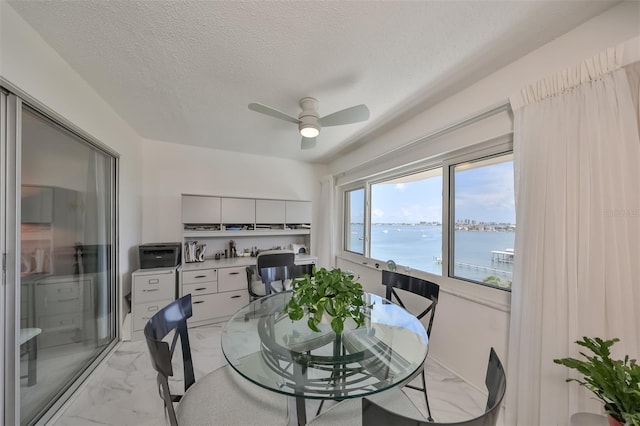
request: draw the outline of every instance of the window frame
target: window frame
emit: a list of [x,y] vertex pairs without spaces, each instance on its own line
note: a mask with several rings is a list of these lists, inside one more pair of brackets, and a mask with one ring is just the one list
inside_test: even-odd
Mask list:
[[[343,213],[342,218],[342,242],[341,246],[343,251],[358,256],[368,256],[368,232],[369,228],[368,223],[368,210],[367,191],[364,185],[354,185],[356,186],[345,188],[342,192],[342,209]],[[350,232],[351,228],[345,225],[350,224],[350,217],[351,209],[350,203],[349,194],[359,190],[364,190],[363,208],[364,212],[363,219],[364,232],[363,239],[363,252],[361,253],[348,249],[347,244],[350,240]]]
[[[477,154],[468,154],[457,157],[451,161],[447,161],[448,177],[448,189],[447,194],[449,209],[447,233],[448,244],[447,259],[447,277],[460,281],[466,282],[500,290],[511,292],[511,288],[501,287],[484,282],[454,275],[455,267],[455,167],[461,164],[481,161],[508,155],[514,156],[512,147],[511,150],[504,152],[493,152],[493,150],[488,150],[490,154],[482,156],[477,156]],[[448,261],[451,258],[452,262]]]
[[[355,180],[336,188],[336,192],[341,195],[342,205],[340,206],[341,216],[342,239],[338,255],[350,261],[379,269],[385,269],[386,260],[370,258],[371,208],[371,186],[378,183],[437,168],[442,168],[442,271],[440,275],[403,265],[398,265],[400,273],[404,269],[406,273],[422,275],[435,281],[452,283],[463,288],[476,288],[480,286],[492,290],[498,290],[502,293],[510,294],[511,289],[453,276],[450,260],[454,258],[453,253],[452,232],[454,209],[453,203],[454,199],[452,173],[455,166],[461,163],[475,161],[491,157],[509,154],[513,154],[513,138],[511,133],[435,156],[424,160],[380,172],[374,175]],[[347,231],[345,226],[346,214],[348,210],[346,194],[350,190],[365,188],[365,235],[364,254],[356,253],[345,249],[346,245]]]

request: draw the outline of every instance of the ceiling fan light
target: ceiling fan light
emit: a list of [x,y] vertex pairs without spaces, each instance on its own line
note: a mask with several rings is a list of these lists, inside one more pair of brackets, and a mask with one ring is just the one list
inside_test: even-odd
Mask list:
[[303,137],[308,138],[314,138],[318,136],[319,134],[319,128],[310,124],[305,124],[300,126],[300,133]]

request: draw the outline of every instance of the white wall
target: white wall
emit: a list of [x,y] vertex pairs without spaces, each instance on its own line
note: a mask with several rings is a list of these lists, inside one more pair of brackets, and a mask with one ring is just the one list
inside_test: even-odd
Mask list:
[[121,294],[127,293],[130,282],[129,274],[137,262],[135,248],[140,243],[141,229],[141,207],[140,138],[114,110],[57,54],[5,1],[0,1],[0,75],[5,80],[96,139],[120,155],[120,168],[119,172],[120,186],[119,201],[120,269],[119,273],[120,285],[125,287]]
[[[576,63],[609,47],[613,47],[640,34],[640,2],[626,2],[616,6],[542,47],[538,49],[381,135],[366,141],[365,146],[339,158],[328,165],[332,175],[338,175],[385,153],[419,139],[454,122],[473,115],[477,112],[507,100],[510,95],[527,85]],[[442,290],[428,355],[441,362],[480,389],[484,389],[484,375],[489,349],[493,345],[505,364],[507,357],[509,323],[508,300],[504,302],[504,292],[470,284],[461,284],[443,278],[438,280]],[[362,274],[369,281],[380,283],[379,272],[341,258],[338,265]],[[482,287],[477,289],[463,289],[460,285]],[[474,302],[474,297],[484,298],[483,304]]]
[[[313,222],[318,224],[320,184],[320,177],[327,173],[326,166],[316,165],[290,160],[224,151],[192,146],[185,146],[159,141],[143,140],[143,214],[142,237],[144,242],[182,241],[181,208],[181,194],[215,195],[236,197],[275,198],[297,200],[309,200],[313,202]],[[312,233],[311,253],[317,252],[315,245],[317,239]]]

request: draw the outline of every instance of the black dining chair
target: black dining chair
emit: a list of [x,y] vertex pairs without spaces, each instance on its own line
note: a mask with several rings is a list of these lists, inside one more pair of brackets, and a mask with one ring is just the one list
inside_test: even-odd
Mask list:
[[[427,321],[426,333],[430,338],[439,294],[439,285],[430,281],[386,270],[382,272],[382,284],[386,286],[386,299],[394,302],[408,310],[401,298],[405,296],[400,290],[420,296],[424,298],[427,306],[419,313],[412,312],[417,318],[421,320],[426,317]],[[422,386],[408,384],[404,387],[420,391],[424,394],[428,416],[428,421],[433,421],[431,414],[428,398],[424,368],[424,364],[420,370]]]
[[500,406],[505,394],[506,388],[506,376],[501,362],[494,349],[491,347],[489,358],[485,382],[488,392],[488,397],[485,412],[481,415],[472,419],[459,422],[447,423],[427,422],[408,417],[389,410],[365,397],[362,401],[362,424],[369,426],[386,426],[390,425],[399,426],[495,426],[500,413]]
[[[184,425],[231,424],[264,424],[284,426],[288,424],[288,402],[286,396],[269,391],[243,378],[227,365],[214,370],[206,375],[196,383],[195,379],[188,334],[187,321],[192,315],[191,294],[187,294],[181,298],[172,302],[154,315],[145,326],[144,333],[150,353],[153,367],[157,372],[158,389],[168,415],[171,426]],[[185,390],[183,395],[172,394],[169,388],[168,378],[173,375],[172,360],[178,337],[181,342],[184,374]],[[174,331],[171,346],[164,339],[168,337]],[[173,403],[179,404],[174,408]]]
[[[180,339],[182,354],[185,392],[195,383],[195,379],[187,326],[187,319],[192,316],[191,294],[187,294],[179,299],[175,300],[156,313],[147,323],[144,328],[144,334],[150,354],[152,365],[157,373],[157,383],[159,395],[163,400],[166,414],[167,412],[171,426],[177,426],[176,413],[173,404],[181,400],[182,394],[172,394],[170,390],[168,380],[173,374],[172,360],[178,338]],[[170,345],[164,339],[172,332],[174,332]]]

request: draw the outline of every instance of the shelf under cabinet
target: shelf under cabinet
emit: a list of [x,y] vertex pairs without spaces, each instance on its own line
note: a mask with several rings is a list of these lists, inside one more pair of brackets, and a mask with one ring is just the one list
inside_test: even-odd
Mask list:
[[267,236],[290,235],[308,235],[311,233],[310,229],[296,229],[294,230],[252,230],[230,231],[184,231],[182,235],[186,238],[222,237],[237,236]]

